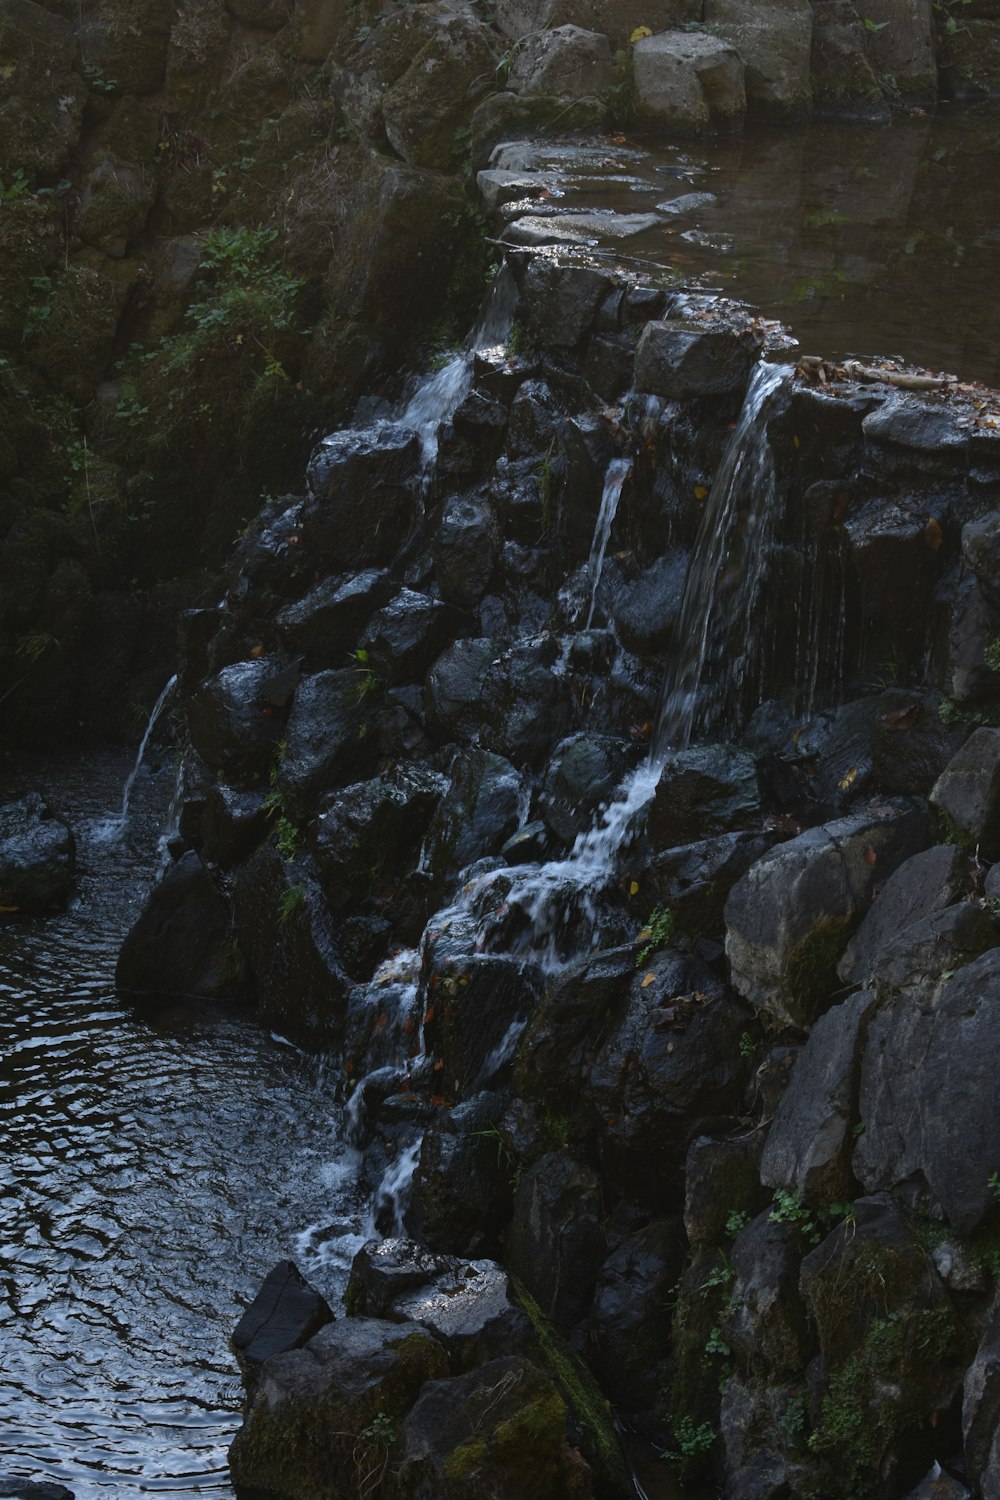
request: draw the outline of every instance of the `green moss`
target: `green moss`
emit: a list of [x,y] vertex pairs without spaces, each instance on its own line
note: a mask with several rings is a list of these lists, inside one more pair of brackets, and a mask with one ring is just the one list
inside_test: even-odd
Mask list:
[[599,1481],[617,1492],[628,1488],[628,1471],[606,1402],[591,1373],[571,1348],[555,1331],[525,1287],[512,1277],[513,1294],[533,1325],[546,1367],[572,1409],[585,1437],[585,1454],[594,1466]]
[[809,1020],[818,1002],[829,993],[835,982],[835,965],[842,951],[846,924],[842,922],[829,922],[820,926],[799,945],[789,962],[787,970],[787,985],[798,1004],[805,1020]]
[[460,1482],[467,1479],[481,1467],[488,1454],[488,1445],[484,1439],[478,1437],[456,1447],[445,1462],[442,1471],[443,1477],[450,1483]]

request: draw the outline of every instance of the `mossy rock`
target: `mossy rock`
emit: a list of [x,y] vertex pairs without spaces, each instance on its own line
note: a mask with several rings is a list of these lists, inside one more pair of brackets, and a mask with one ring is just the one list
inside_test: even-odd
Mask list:
[[[938,10],[939,34],[938,60],[942,78],[948,92],[959,99],[996,98],[1000,93],[1000,19],[965,19],[960,7],[941,6]],[[957,23],[953,31],[948,29],[949,20]]]
[[77,49],[72,25],[27,0],[14,0],[0,11],[0,169],[3,178],[17,169],[54,176],[64,168],[79,138],[87,89],[71,70]]
[[292,8],[291,0],[226,0],[226,8],[242,25],[253,28],[275,31],[279,30],[291,20]]
[[122,258],[132,242],[144,229],[152,205],[154,193],[152,181],[129,167],[107,159],[99,162],[88,174],[84,182],[77,222],[78,234],[87,244],[114,258]]
[[80,31],[80,49],[95,92],[105,96],[127,94],[143,95],[156,91],[164,82],[170,31],[176,15],[176,0],[104,0],[98,19],[88,22]]
[[167,54],[165,88],[172,105],[176,108],[192,111],[203,107],[222,80],[232,28],[231,21],[222,0],[186,0],[178,8]]
[[99,156],[110,157],[143,173],[152,174],[156,168],[161,134],[159,117],[154,108],[130,96],[116,100],[109,118],[96,130],[88,142],[88,150]]
[[28,193],[4,203],[0,212],[0,346],[21,357],[26,325],[30,323],[29,311],[38,301],[40,279],[54,262],[57,233],[53,201]]
[[139,269],[133,261],[110,261],[95,252],[85,252],[72,261],[50,291],[45,318],[37,322],[28,357],[32,365],[42,373],[56,391],[82,404],[90,400],[109,363],[118,324]]

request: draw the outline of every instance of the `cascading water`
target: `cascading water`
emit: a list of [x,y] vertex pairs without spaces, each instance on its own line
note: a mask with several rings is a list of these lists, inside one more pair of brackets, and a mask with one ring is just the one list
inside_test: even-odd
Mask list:
[[125,783],[119,820],[120,825],[124,826],[128,817],[130,799],[136,779],[141,769],[148,744],[158,721],[177,683],[176,673],[167,681],[151,711],[133,766]]
[[402,425],[416,432],[421,442],[422,460],[425,474],[432,469],[437,456],[440,427],[457,409],[471,389],[475,356],[480,352],[503,343],[511,329],[517,297],[517,288],[509,268],[504,263],[494,279],[483,315],[462,349],[451,358],[432,376],[422,382],[398,418]]
[[588,566],[588,576],[590,583],[590,600],[584,628],[589,629],[593,621],[606,552],[622,491],[632,469],[632,460],[618,457],[611,460],[606,475]]

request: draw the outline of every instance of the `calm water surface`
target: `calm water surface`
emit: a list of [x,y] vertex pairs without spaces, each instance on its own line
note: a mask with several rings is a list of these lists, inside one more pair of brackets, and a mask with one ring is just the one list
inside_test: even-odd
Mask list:
[[[65,916],[4,926],[0,937],[0,1474],[60,1480],[82,1500],[139,1494],[229,1496],[225,1451],[239,1422],[240,1384],[227,1339],[244,1306],[275,1259],[289,1254],[333,1296],[341,1265],[321,1266],[313,1248],[332,1219],[341,1230],[362,1230],[363,1208],[351,1200],[352,1160],[336,1142],[337,1121],[321,1066],[235,1017],[175,1013],[142,1020],[116,1003],[112,979],[117,947],[156,870],[156,840],[170,798],[170,772],[139,778],[125,836],[108,840],[108,814],[118,807],[128,761],[116,753],[73,768],[34,763],[26,783],[46,790],[77,831],[80,873],[74,905]],[[355,1235],[337,1243],[343,1264],[360,1241]]]

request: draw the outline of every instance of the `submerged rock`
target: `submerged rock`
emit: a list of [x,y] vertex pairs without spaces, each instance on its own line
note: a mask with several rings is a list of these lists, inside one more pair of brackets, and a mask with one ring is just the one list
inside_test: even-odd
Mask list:
[[126,936],[119,953],[115,974],[116,990],[125,995],[204,997],[214,999],[241,997],[245,992],[245,970],[242,957],[234,942],[232,912],[228,902],[196,854],[190,850],[167,870],[150,892],[140,914]]
[[67,823],[54,815],[41,794],[32,793],[19,801],[0,806],[0,913],[38,914],[63,908],[69,897],[75,862],[75,839]]

